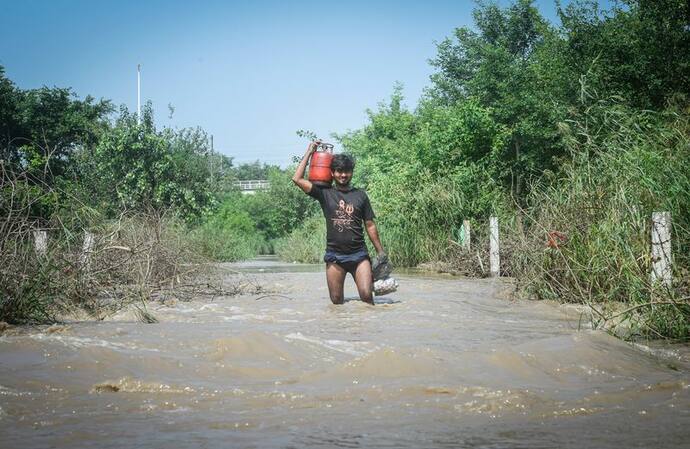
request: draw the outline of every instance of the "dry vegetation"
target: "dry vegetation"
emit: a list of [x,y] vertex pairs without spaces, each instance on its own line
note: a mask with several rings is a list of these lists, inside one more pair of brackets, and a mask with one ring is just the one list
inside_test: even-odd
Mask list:
[[[81,316],[85,311],[91,318],[102,319],[125,307],[135,306],[141,321],[152,322],[156,319],[145,309],[148,301],[169,299],[186,300],[196,297],[230,296],[250,292],[260,293],[262,289],[256,284],[236,282],[228,284],[225,274],[198,254],[184,226],[175,218],[154,210],[144,213],[124,212],[115,220],[104,220],[87,207],[55,214],[50,222],[41,222],[31,217],[33,208],[51,194],[29,188],[23,174],[10,173],[0,166],[0,190],[2,197],[0,224],[0,320],[12,323],[50,323],[72,316]],[[47,233],[47,246],[43,250],[36,245],[35,232],[39,228]]]

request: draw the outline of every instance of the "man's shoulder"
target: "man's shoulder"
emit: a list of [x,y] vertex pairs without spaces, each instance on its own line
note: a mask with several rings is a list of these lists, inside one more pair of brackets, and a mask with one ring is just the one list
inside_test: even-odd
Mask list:
[[316,196],[314,197],[322,196],[324,192],[330,189],[330,187],[328,186],[324,186],[314,183],[312,183],[310,191],[307,194],[311,196]]
[[315,183],[312,184],[312,189],[315,190],[317,190],[322,193],[327,193],[331,191],[331,186],[317,184]]
[[360,188],[355,187],[351,187],[349,190],[345,191],[340,190],[332,186],[323,186],[321,188],[324,195],[330,194],[336,196],[344,195],[350,198],[369,198],[365,190]]
[[355,187],[352,191],[356,193],[357,195],[368,198],[368,195],[365,189]]
[[351,186],[349,190],[346,192],[349,193],[366,194],[366,192],[364,189],[352,186]]

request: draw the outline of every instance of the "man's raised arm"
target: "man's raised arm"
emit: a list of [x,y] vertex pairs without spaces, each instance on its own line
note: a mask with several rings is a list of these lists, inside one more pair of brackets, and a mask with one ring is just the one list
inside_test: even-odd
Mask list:
[[306,193],[310,193],[312,189],[312,183],[308,180],[304,178],[304,173],[306,169],[306,166],[310,158],[317,148],[321,141],[314,141],[309,144],[306,152],[299,164],[292,179],[292,181]]

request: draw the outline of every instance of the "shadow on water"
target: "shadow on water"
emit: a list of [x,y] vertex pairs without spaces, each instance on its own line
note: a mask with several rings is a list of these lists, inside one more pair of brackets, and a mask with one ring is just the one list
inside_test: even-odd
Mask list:
[[[398,304],[403,302],[392,297],[374,297],[374,305],[393,304]],[[344,298],[344,303],[355,302],[361,302],[359,296],[349,296]]]

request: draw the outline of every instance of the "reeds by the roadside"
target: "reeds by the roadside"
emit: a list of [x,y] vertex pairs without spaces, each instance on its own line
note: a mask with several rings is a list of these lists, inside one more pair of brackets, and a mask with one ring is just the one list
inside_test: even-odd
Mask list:
[[[685,339],[690,338],[690,260],[688,255],[690,247],[690,121],[687,114],[672,112],[662,114],[630,111],[624,107],[609,107],[597,114],[592,113],[567,125],[573,157],[563,170],[561,179],[535,187],[528,206],[519,212],[525,224],[523,234],[507,230],[508,236],[518,248],[509,271],[518,278],[523,292],[536,297],[589,305],[594,326],[608,329],[626,338],[643,337]],[[670,288],[651,284],[651,218],[654,211],[669,211],[672,217],[673,283]],[[555,245],[549,245],[549,232],[557,231],[564,237]]]
[[[38,219],[34,207],[53,196],[55,191],[32,188],[24,174],[11,172],[0,164],[0,297],[0,320],[15,324],[30,323],[53,323],[67,315],[84,312],[97,319],[135,302],[141,303],[142,317],[151,318],[145,311],[145,302],[161,289],[173,290],[202,268],[201,261],[182,224],[175,218],[156,211],[124,213],[115,219],[106,219],[74,198],[65,202],[47,219]],[[44,233],[47,245],[43,248],[35,244],[37,231]],[[85,246],[87,231],[91,242]]]

